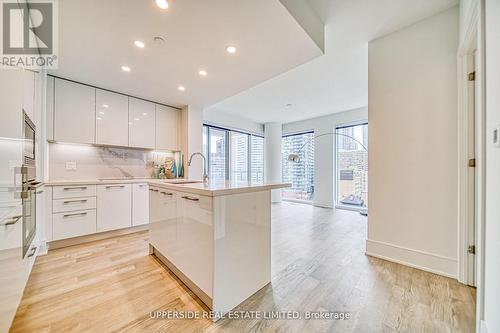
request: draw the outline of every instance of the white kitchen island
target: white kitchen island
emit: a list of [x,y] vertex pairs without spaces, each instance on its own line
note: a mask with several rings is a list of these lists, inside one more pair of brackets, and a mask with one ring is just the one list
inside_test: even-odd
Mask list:
[[180,185],[151,180],[150,185],[150,252],[157,257],[176,275],[213,311],[223,313],[231,310],[271,281],[271,190],[291,186],[287,184],[253,184],[245,182],[212,182],[208,184],[196,183]]

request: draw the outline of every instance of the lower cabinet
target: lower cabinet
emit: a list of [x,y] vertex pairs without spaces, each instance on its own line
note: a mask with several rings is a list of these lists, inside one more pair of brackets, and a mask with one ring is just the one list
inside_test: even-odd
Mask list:
[[131,227],[132,225],[132,188],[130,184],[114,184],[110,185],[97,185],[97,232],[101,232],[114,230]]
[[147,183],[143,184],[134,184],[132,188],[132,225],[137,226],[147,224],[149,223],[149,187]]
[[213,222],[212,197],[170,191],[159,188],[151,187],[150,192],[150,242],[158,251],[210,297],[212,296],[213,245]]
[[53,214],[52,224],[53,222],[53,239],[58,240],[75,237],[91,234],[96,232],[96,209],[83,211],[77,211]]

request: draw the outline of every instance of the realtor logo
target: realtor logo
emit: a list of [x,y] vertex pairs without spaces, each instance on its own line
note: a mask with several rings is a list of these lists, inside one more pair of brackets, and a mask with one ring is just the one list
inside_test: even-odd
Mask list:
[[27,67],[28,68],[56,68],[57,60],[56,52],[57,12],[57,3],[53,0],[32,0],[28,2],[12,0],[1,0],[1,7],[2,30],[1,35],[2,49],[1,62],[3,65]]

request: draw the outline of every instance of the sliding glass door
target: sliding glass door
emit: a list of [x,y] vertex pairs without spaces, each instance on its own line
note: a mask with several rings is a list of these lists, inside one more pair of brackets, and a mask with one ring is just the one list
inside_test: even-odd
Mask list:
[[263,182],[264,178],[264,141],[263,137],[251,134],[212,126],[203,125],[203,147],[204,153],[208,160],[209,175],[211,179],[218,180],[250,181],[255,182]]
[[360,209],[368,205],[368,152],[364,149],[368,147],[368,124],[360,124],[358,125],[337,127],[336,132],[340,134],[336,136],[336,149],[337,173],[336,177],[337,191],[337,206],[343,208]]

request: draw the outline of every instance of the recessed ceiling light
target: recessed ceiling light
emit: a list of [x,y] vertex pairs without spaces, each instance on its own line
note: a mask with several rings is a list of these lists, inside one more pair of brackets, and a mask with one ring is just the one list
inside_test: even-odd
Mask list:
[[168,8],[168,4],[166,0],[156,0],[156,3],[158,7],[162,9],[166,9]]
[[99,117],[97,117],[97,120],[103,120]]
[[163,45],[165,42],[165,38],[161,36],[157,36],[153,37],[153,43],[156,45]]
[[130,72],[131,70],[131,68],[127,66],[122,66],[121,69],[126,72]]
[[139,121],[141,119],[137,118],[134,118],[135,121]]
[[237,53],[236,52],[236,47],[234,46],[227,46],[226,49],[227,52],[231,54]]
[[134,40],[134,45],[139,48],[144,48],[145,46],[146,45],[142,42],[138,40],[136,40],[135,42]]
[[129,125],[132,125],[132,122],[129,122]]
[[285,105],[288,109],[289,108],[293,106],[293,104],[289,103]]
[[178,86],[178,90],[180,91],[184,91],[187,89],[183,86]]
[[100,115],[104,115],[105,113],[101,111],[99,113]]
[[148,115],[148,113],[144,113],[141,115],[146,116]]
[[102,107],[107,108],[109,108],[109,105],[107,104],[103,104]]
[[207,72],[204,70],[200,70],[199,73],[200,76],[207,76]]

